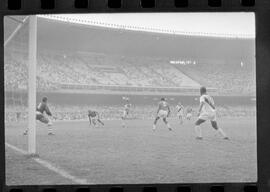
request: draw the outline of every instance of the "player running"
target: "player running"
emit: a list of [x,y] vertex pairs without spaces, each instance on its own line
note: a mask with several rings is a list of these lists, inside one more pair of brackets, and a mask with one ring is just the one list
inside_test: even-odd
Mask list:
[[88,113],[89,123],[91,126],[92,122],[95,127],[96,127],[98,121],[101,125],[105,126],[104,125],[104,124],[100,119],[99,113],[97,111],[89,110],[88,109]]
[[[40,102],[36,109],[36,120],[38,120],[43,123],[46,124],[47,124],[48,128],[48,135],[54,135],[52,128],[52,122],[47,116],[49,116],[54,118],[56,117],[53,117],[51,112],[48,106],[48,99],[47,97],[43,97],[41,103]],[[28,130],[27,128],[24,132],[24,135],[26,135],[28,134]],[[48,115],[46,116],[45,117],[44,112]]]
[[228,139],[228,138],[222,129],[218,127],[216,119],[216,107],[215,107],[213,98],[207,94],[206,89],[205,87],[201,87],[200,90],[201,97],[200,98],[200,104],[198,114],[198,119],[195,124],[195,129],[196,135],[197,133],[196,139],[202,139],[202,133],[200,125],[206,121],[206,120],[210,120],[212,127],[216,130],[222,135],[224,139]]
[[176,107],[177,113],[177,117],[179,118],[180,122],[180,124],[183,124],[184,108],[182,104],[180,103],[182,102],[179,102]]
[[124,106],[123,114],[121,118],[122,118],[122,127],[126,127],[125,121],[128,117],[130,111],[131,105],[130,101],[128,97],[123,97],[123,98],[126,102]]
[[170,125],[167,120],[167,118],[170,114],[171,111],[170,110],[169,104],[165,101],[165,98],[161,98],[161,100],[158,105],[157,115],[154,121],[153,126],[153,130],[157,129],[156,128],[156,125],[159,119],[162,118],[167,127],[171,132],[172,130],[172,129]]

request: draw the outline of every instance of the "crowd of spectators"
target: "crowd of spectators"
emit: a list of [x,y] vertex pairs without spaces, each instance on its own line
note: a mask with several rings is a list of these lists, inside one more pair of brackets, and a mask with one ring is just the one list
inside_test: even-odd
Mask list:
[[[173,66],[168,63],[151,58],[137,57],[125,57],[91,53],[91,54],[60,53],[50,52],[43,52],[38,54],[37,61],[37,66],[38,88],[43,89],[51,89],[56,87],[52,85],[61,84],[99,85],[129,86],[140,87],[180,87],[186,84],[190,86],[199,84],[186,76]],[[17,88],[18,87],[24,88],[27,84],[27,56],[22,52],[16,52],[12,54],[10,52],[5,55],[5,80],[7,87]]]
[[[255,67],[250,64],[241,65],[237,64],[221,64],[198,62],[194,65],[173,65],[169,62],[163,59],[144,57],[121,56],[95,53],[75,53],[77,52],[68,53],[53,51],[46,51],[42,50],[38,52],[37,63],[37,88],[40,90],[53,90],[57,89],[63,85],[89,85],[116,86],[147,87],[198,87],[202,85],[213,88],[217,88],[219,93],[227,95],[246,95],[255,94]],[[11,89],[26,89],[28,73],[27,66],[27,54],[22,51],[5,51],[5,87]]]
[[26,88],[27,84],[26,80],[27,76],[27,67],[26,58],[21,54],[16,54],[16,56],[14,58],[12,54],[5,54],[4,76],[5,80],[5,87],[12,89],[17,89]]
[[255,71],[255,64],[247,63],[243,63],[239,62],[219,64],[208,62],[210,63],[198,63],[195,65],[178,65],[178,68],[193,79],[197,81],[206,86],[211,87],[217,88],[218,92],[222,95],[255,95],[256,90]]

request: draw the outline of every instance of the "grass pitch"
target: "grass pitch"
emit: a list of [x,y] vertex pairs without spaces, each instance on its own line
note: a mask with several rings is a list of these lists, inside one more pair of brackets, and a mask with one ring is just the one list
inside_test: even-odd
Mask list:
[[[257,178],[256,123],[255,118],[221,118],[218,122],[230,138],[230,140],[223,140],[217,132],[211,128],[210,121],[202,125],[204,140],[195,140],[194,129],[194,119],[190,121],[185,121],[182,126],[177,120],[170,120],[173,131],[169,131],[160,120],[155,132],[151,129],[153,120],[127,120],[128,127],[122,128],[120,120],[105,121],[105,126],[97,128],[90,127],[88,121],[60,122],[54,122],[54,131],[56,135],[52,136],[47,136],[47,127],[39,123],[37,129],[37,150],[40,158],[53,164],[79,178],[84,179],[90,184],[156,183],[230,182],[255,182]],[[76,184],[38,164],[30,158],[16,152],[6,146],[6,185],[22,185],[47,184],[51,185],[60,184]],[[27,136],[22,135],[26,124],[6,125],[5,131],[6,135],[5,142],[27,151]]]

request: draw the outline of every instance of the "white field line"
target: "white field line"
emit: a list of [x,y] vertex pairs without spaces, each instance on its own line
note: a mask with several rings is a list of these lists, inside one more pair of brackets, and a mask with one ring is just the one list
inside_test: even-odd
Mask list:
[[[89,184],[86,179],[81,179],[77,177],[73,176],[66,171],[61,168],[57,167],[46,161],[36,157],[32,157],[32,159],[44,167],[58,174],[63,177],[72,181],[77,184]],[[26,155],[28,154],[27,151],[21,149],[6,142],[5,145],[10,148],[19,153],[24,154],[22,155]]]

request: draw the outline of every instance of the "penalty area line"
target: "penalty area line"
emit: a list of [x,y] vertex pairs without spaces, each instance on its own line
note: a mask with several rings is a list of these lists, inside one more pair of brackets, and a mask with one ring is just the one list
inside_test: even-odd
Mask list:
[[[44,167],[54,172],[63,177],[72,181],[77,184],[89,184],[86,179],[81,179],[77,177],[72,175],[66,171],[61,168],[57,167],[46,161],[36,157],[32,157],[31,159],[32,159],[39,164]],[[5,145],[11,149],[12,149],[17,152],[21,154],[26,155],[28,154],[27,151],[21,149],[16,147],[16,146],[10,144],[6,142]]]

